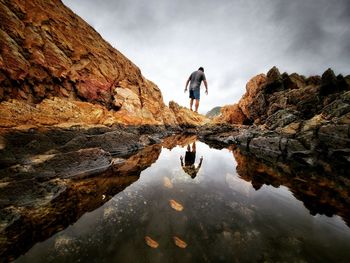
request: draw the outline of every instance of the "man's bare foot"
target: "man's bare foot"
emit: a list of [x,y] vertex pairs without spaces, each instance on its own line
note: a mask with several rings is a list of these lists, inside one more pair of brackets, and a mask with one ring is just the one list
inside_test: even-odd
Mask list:
[[193,111],[192,108],[189,110]]

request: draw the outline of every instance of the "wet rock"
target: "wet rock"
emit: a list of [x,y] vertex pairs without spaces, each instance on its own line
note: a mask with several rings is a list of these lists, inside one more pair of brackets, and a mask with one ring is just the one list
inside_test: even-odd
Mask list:
[[[14,180],[17,178],[35,178],[37,179],[42,178],[45,180],[52,178],[67,178],[79,176],[87,176],[107,170],[110,167],[112,158],[110,154],[98,148],[94,148],[92,149],[84,149],[63,153],[39,156],[35,159],[33,158],[27,161],[27,163],[22,165],[21,164],[12,166],[4,170],[0,170],[0,177],[4,177],[8,176]],[[17,175],[14,178],[11,174]]]
[[[73,223],[88,211],[93,211],[139,178],[141,172],[157,160],[161,150],[161,145],[155,145],[146,148],[132,156],[112,163],[111,169],[91,174],[91,170],[85,168],[95,168],[99,165],[109,163],[112,157],[101,149],[87,149],[76,152],[71,152],[54,156],[52,158],[34,165],[35,173],[12,172],[10,177],[0,176],[0,238],[1,242],[0,255],[2,259],[12,260],[24,253],[36,243],[40,241],[45,240]],[[54,177],[42,176],[45,169],[52,170],[56,173]],[[81,173],[73,176],[73,171]]]
[[282,152],[280,146],[280,138],[278,137],[258,137],[251,139],[251,140],[249,144],[249,151],[253,153],[257,156],[264,156],[265,159],[272,160],[277,159],[282,156]]
[[339,125],[329,124],[331,125],[326,125],[319,128],[318,134],[321,145],[325,146],[328,149],[349,149],[350,147],[349,125],[343,124],[344,125]]

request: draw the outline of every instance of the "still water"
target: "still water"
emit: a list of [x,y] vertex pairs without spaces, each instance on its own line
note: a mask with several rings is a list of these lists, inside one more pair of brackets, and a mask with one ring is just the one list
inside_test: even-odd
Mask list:
[[[205,143],[189,141],[171,149],[163,147],[157,160],[149,167],[141,172],[140,178],[94,211],[85,213],[78,221],[44,241],[36,244],[24,255],[15,260],[19,263],[30,262],[350,262],[350,229],[340,216],[311,215],[300,200],[296,199],[291,191],[285,186],[274,187],[266,184],[254,188],[249,180],[243,180],[236,171],[237,164],[232,152],[226,149],[220,150],[211,149]],[[104,195],[96,198],[104,199]]]

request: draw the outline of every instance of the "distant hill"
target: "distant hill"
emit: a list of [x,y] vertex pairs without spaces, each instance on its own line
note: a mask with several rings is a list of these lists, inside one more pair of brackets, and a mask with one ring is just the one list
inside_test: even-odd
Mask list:
[[221,107],[220,106],[216,106],[218,107],[215,107],[208,112],[207,111],[206,115],[208,118],[213,118],[219,115],[221,111]]

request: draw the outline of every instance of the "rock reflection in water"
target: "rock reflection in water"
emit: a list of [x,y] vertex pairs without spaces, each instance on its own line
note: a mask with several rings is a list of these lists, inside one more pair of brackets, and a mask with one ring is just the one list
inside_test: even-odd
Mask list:
[[255,190],[259,190],[264,185],[271,185],[274,187],[284,186],[288,188],[298,200],[302,201],[305,207],[309,210],[311,215],[321,214],[330,217],[334,215],[340,215],[350,228],[350,180],[338,174],[334,171],[333,175],[328,174],[321,170],[311,169],[307,167],[302,167],[298,164],[278,162],[273,164],[256,158],[250,154],[244,154],[239,148],[233,148],[233,154],[237,164],[237,171],[241,178],[251,183]]
[[[11,261],[34,245],[36,242],[44,240],[78,220],[81,216],[87,212],[92,211],[101,206],[117,193],[121,191],[134,182],[138,180],[140,173],[156,161],[161,151],[161,145],[154,145],[145,148],[138,153],[127,159],[115,159],[109,169],[102,173],[91,175],[84,173],[77,175],[70,179],[64,179],[56,178],[47,182],[43,181],[38,185],[36,177],[27,178],[25,184],[29,185],[30,189],[26,186],[17,181],[11,181],[6,185],[2,184],[2,190],[0,196],[2,201],[0,213],[1,219],[0,248],[0,258],[6,261]],[[53,196],[49,192],[44,196],[40,196],[40,192],[44,192],[50,183],[51,187],[45,191],[53,190],[50,188],[58,188]],[[58,247],[70,241],[63,239],[56,243]],[[22,200],[28,200],[24,204]],[[16,193],[17,196],[12,196]]]
[[[202,154],[204,159],[196,177],[192,179],[183,169],[179,158],[186,153],[189,144],[192,150],[195,137],[175,136],[164,141],[162,151],[160,145],[148,148],[124,161],[115,157],[113,164],[114,173],[118,172],[119,178],[138,177],[139,171],[147,167],[140,175],[139,179],[122,191],[109,198],[113,193],[99,192],[102,206],[80,217],[75,223],[44,241],[35,245],[24,255],[17,259],[17,263],[34,262],[177,262],[344,262],[350,257],[350,230],[340,218],[314,217],[310,215],[301,202],[296,199],[286,187],[271,188],[266,181],[251,184],[254,174],[274,173],[273,168],[266,164],[262,167],[255,165],[254,161],[235,149],[215,150],[200,142],[196,142],[196,155],[194,163],[199,163]],[[232,155],[232,150],[237,160],[237,169],[241,176],[236,173],[236,162]],[[282,166],[286,172],[291,168]],[[299,176],[297,181],[305,180]],[[280,172],[279,176],[286,176]]]

